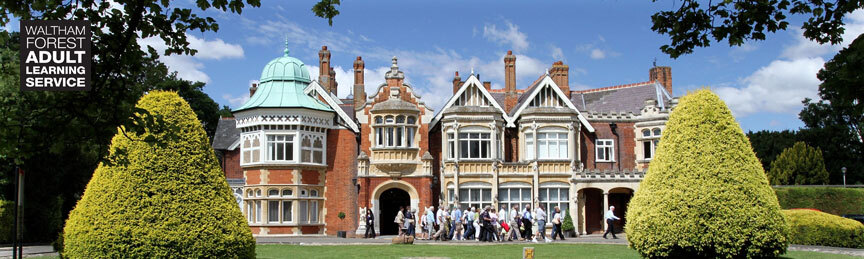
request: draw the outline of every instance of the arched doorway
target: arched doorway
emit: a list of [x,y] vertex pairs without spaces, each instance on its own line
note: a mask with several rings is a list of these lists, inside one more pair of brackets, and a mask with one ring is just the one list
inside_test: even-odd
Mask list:
[[601,233],[604,231],[603,226],[603,215],[604,211],[603,206],[603,193],[602,189],[590,188],[580,190],[583,192],[585,201],[585,210],[584,214],[585,220],[585,230],[587,234],[597,233]]
[[381,235],[397,235],[399,230],[394,222],[395,217],[401,207],[408,206],[410,205],[410,197],[407,191],[397,188],[389,188],[380,195],[379,201],[381,210],[380,211],[380,219],[379,223]]
[[623,232],[625,226],[627,221],[626,216],[628,205],[630,201],[633,196],[633,190],[626,188],[615,188],[609,191],[609,206],[615,206],[614,214],[620,218],[620,221],[615,222],[615,232],[618,233]]

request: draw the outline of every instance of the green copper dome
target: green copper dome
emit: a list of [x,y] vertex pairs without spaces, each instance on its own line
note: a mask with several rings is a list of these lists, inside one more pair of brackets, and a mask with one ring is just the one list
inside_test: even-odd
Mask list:
[[239,108],[234,109],[235,112],[255,108],[304,108],[325,111],[334,111],[331,108],[319,100],[304,93],[304,89],[311,83],[309,72],[302,61],[293,57],[288,56],[288,51],[286,47],[285,55],[272,60],[264,68],[257,89],[249,100]]
[[286,48],[284,56],[272,60],[263,69],[260,79],[260,83],[263,83],[271,81],[299,81],[307,83],[311,83],[309,72],[304,63],[298,59],[289,56],[287,48]]

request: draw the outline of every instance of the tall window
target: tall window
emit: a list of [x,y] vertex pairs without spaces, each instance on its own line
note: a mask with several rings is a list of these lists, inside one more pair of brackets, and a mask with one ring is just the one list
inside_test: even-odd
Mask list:
[[610,162],[614,161],[615,157],[614,146],[614,141],[611,139],[597,139],[596,144],[596,161],[601,162]]
[[293,210],[292,201],[282,201],[282,222],[284,223],[293,221],[293,217],[292,212]]
[[498,196],[499,198],[499,207],[506,208],[505,212],[507,215],[502,216],[509,219],[511,215],[509,215],[510,211],[513,207],[513,206],[518,205],[520,211],[526,207],[532,204],[531,192],[531,188],[527,186],[523,188],[499,188]]
[[568,209],[569,205],[568,201],[569,199],[569,188],[565,187],[549,188],[542,188],[542,187],[538,190],[540,191],[539,196],[540,203],[544,206],[544,210],[549,214],[551,214],[550,212],[555,206],[559,206],[562,212]]
[[279,215],[280,209],[280,201],[273,200],[269,200],[271,201],[268,201],[268,222],[271,223],[279,223],[279,219],[280,219]]
[[657,147],[659,143],[659,140],[661,136],[661,128],[654,128],[653,130],[645,129],[642,132],[642,137],[643,159],[648,160],[653,159]]
[[568,133],[565,131],[548,131],[546,132],[541,132],[537,133],[538,157],[540,159],[568,159]]
[[525,144],[526,148],[524,152],[525,154],[526,160],[533,160],[535,157],[535,152],[536,154],[534,143],[533,133],[526,133],[525,136]]
[[461,209],[465,209],[469,207],[482,208],[486,206],[491,206],[492,204],[491,186],[487,185],[476,185],[466,184],[466,186],[460,186],[459,191],[459,200]]
[[490,149],[491,141],[491,133],[477,133],[471,132],[465,133],[459,132],[459,157],[463,159],[491,158],[491,153]]
[[413,147],[415,136],[417,131],[416,118],[412,116],[397,115],[399,116],[387,116],[383,118],[380,116],[375,116],[375,123],[374,127],[376,143],[376,147]]
[[448,146],[449,154],[449,158],[454,159],[456,158],[455,146],[456,144],[456,139],[454,135],[454,133],[448,133],[447,136]]

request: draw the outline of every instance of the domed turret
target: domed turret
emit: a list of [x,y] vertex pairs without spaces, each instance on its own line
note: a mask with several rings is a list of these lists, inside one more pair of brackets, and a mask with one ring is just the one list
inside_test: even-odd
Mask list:
[[298,81],[308,83],[312,82],[308,70],[303,62],[298,59],[289,56],[289,52],[286,47],[284,56],[274,59],[265,66],[261,74],[260,83],[263,83],[271,81]]

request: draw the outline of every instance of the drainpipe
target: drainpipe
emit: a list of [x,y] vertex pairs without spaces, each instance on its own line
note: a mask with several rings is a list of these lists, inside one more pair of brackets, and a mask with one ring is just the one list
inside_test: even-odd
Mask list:
[[609,125],[612,132],[616,137],[615,145],[613,145],[613,148],[615,148],[616,154],[616,163],[618,167],[618,170],[621,171],[621,167],[620,146],[620,136],[617,131],[617,123],[613,122],[609,124]]

